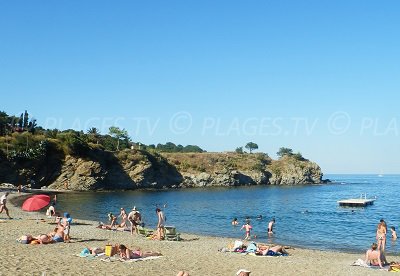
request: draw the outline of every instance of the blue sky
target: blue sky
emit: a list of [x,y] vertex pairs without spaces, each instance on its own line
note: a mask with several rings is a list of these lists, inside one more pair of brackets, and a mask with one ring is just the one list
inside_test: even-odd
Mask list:
[[251,141],[259,144],[259,150],[273,157],[281,146],[292,148],[320,165],[325,173],[400,173],[399,158],[400,115],[398,111],[399,96],[400,58],[399,16],[400,2],[396,1],[320,1],[204,1],[0,1],[0,109],[10,114],[19,114],[27,109],[43,127],[65,129],[72,128],[86,130],[91,127],[98,127],[104,135],[112,124],[127,129],[133,140],[148,144],[171,142],[178,144],[196,144],[208,151],[230,151]]

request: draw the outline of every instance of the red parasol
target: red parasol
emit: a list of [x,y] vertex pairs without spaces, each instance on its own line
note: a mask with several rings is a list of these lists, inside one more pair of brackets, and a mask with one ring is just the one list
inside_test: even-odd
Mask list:
[[50,202],[50,196],[41,194],[39,195],[35,195],[31,197],[24,201],[23,206],[22,204],[22,209],[26,211],[37,211],[43,208],[49,204]]

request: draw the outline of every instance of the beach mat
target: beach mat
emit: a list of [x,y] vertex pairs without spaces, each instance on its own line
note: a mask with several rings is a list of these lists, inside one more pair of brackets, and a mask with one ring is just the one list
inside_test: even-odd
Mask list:
[[106,262],[115,262],[117,261],[125,263],[131,263],[140,261],[144,261],[158,259],[164,256],[148,256],[150,257],[138,258],[126,260],[124,260],[120,258],[112,257],[101,258],[100,260]]
[[367,268],[371,269],[380,270],[384,270],[388,271],[389,270],[389,266],[384,266],[382,269],[378,266],[372,266],[368,265],[365,261],[361,259],[357,259],[354,263],[351,264],[351,266],[358,266]]
[[138,258],[126,260],[124,260],[119,257],[113,256],[109,257],[107,256],[103,253],[97,255],[85,254],[80,253],[78,254],[74,254],[74,256],[88,259],[89,260],[98,260],[106,262],[118,262],[130,263],[134,262],[152,260],[157,259],[162,257],[164,256],[151,256],[142,258]]

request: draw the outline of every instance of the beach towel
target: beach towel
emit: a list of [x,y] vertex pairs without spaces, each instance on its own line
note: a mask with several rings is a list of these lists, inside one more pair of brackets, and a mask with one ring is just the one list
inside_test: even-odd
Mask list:
[[388,270],[388,266],[384,266],[382,269],[378,266],[372,266],[368,265],[365,261],[361,259],[357,259],[354,263],[350,264],[353,266],[358,266],[367,268],[376,269],[386,270],[386,271]]
[[351,265],[354,266],[369,267],[369,266],[365,261],[361,259],[358,259]]
[[254,253],[258,250],[256,244],[253,242],[252,242],[247,246],[246,251],[246,252],[250,253]]
[[268,255],[260,255],[253,253],[248,253],[247,255],[251,256],[260,257],[268,257],[273,258],[277,257],[290,256],[286,254],[282,254]]
[[118,257],[110,257],[102,258],[99,260],[106,262],[114,262],[119,261],[125,263],[131,263],[141,261],[151,260],[158,259],[164,256],[148,256],[150,257],[137,258],[126,260],[123,259]]

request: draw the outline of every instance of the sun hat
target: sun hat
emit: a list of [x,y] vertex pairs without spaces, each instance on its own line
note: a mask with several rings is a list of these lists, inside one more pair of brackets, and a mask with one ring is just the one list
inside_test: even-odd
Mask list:
[[245,269],[241,269],[237,271],[236,275],[241,275],[239,274],[243,272],[247,273],[251,273],[251,271]]

